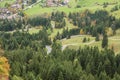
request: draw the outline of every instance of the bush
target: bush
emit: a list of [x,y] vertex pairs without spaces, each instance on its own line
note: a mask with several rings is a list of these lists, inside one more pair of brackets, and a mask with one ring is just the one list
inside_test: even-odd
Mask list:
[[83,42],[86,42],[87,41],[86,37],[84,37]]
[[118,5],[116,5],[111,9],[111,13],[112,12],[119,10],[119,9]]
[[79,5],[77,5],[76,8],[81,8],[81,6]]
[[104,2],[103,4],[103,8],[106,8],[108,6],[108,2]]

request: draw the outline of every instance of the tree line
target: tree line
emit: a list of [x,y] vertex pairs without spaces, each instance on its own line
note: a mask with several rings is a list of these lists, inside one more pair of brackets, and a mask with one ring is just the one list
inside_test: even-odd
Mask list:
[[71,13],[71,11],[68,16],[70,22],[76,26],[77,26],[84,31],[84,34],[90,34],[94,36],[96,36],[97,33],[102,34],[104,33],[107,28],[111,28],[113,31],[113,35],[114,35],[116,30],[119,28],[120,28],[119,25],[120,27],[120,22],[119,24],[120,19],[116,19],[116,18],[110,15],[109,14],[108,12],[103,10],[98,10],[94,12],[96,13],[92,13],[88,10],[87,10],[83,12],[75,12]]
[[5,55],[8,59],[10,64],[11,71],[10,72],[10,80],[17,80],[15,79],[22,80],[62,80],[80,80],[78,79],[87,80],[119,80],[120,78],[120,56],[119,54],[115,56],[115,54],[112,50],[106,49],[101,51],[96,47],[89,47],[87,46],[83,48],[79,48],[78,50],[65,49],[64,51],[61,51],[61,44],[58,42],[60,41],[55,41],[52,45],[52,50],[50,54],[47,54],[45,50],[46,49],[40,49],[37,51],[31,48],[27,47],[24,49],[19,49],[12,51],[6,51]]
[[41,48],[45,47],[45,45],[50,45],[51,44],[51,40],[48,36],[47,32],[44,30],[40,31],[39,32],[34,34],[30,34],[27,32],[23,32],[17,31],[12,33],[14,34],[9,33],[5,33],[1,32],[0,34],[1,38],[0,36],[1,43],[1,47],[5,50],[11,50],[20,49],[24,49],[25,47],[29,47],[34,49],[37,50],[37,46],[39,46],[40,47],[41,45]]
[[[78,50],[75,50],[66,48],[66,49],[62,51],[62,46],[59,40],[56,39],[68,38],[72,35],[83,34],[90,34],[94,36],[98,36],[98,34],[103,34],[104,39],[105,43],[103,41],[103,46],[104,48],[107,44],[106,43],[107,39],[106,28],[107,27],[113,28],[111,29],[114,30],[118,29],[120,24],[119,22],[120,20],[112,16],[109,16],[107,12],[105,11],[97,11],[94,13],[90,13],[89,11],[85,11],[84,14],[78,12],[76,13],[70,13],[68,17],[70,22],[79,27],[80,28],[68,30],[64,28],[62,34],[58,33],[57,35],[52,42],[48,35],[47,31],[46,30],[51,27],[51,20],[56,22],[59,23],[63,21],[65,17],[67,17],[63,12],[60,12],[52,13],[50,18],[36,17],[30,18],[27,20],[19,20],[21,21],[13,20],[1,20],[0,24],[2,25],[0,26],[7,26],[7,27],[1,27],[1,32],[2,31],[8,31],[13,30],[18,27],[19,28],[15,23],[19,24],[21,29],[22,24],[26,25],[27,24],[34,26],[32,27],[41,25],[45,28],[37,33],[31,34],[27,32],[17,31],[12,33],[0,32],[0,40],[1,48],[5,50],[5,54],[3,56],[7,57],[8,60],[10,65],[10,77],[9,75],[10,80],[119,80],[120,78],[120,54],[115,55],[114,51],[106,48],[102,50],[99,50],[98,47],[90,47],[86,46],[83,48],[80,47]],[[52,50],[48,55],[45,46],[47,45],[51,45],[52,49]],[[11,27],[15,26],[12,28],[8,27],[8,25],[14,25]],[[3,30],[2,29],[2,28],[7,28]],[[12,21],[14,22],[9,22]]]

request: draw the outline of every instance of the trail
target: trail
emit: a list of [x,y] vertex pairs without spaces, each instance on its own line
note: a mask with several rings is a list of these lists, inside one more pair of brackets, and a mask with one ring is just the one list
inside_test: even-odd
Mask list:
[[118,39],[116,38],[108,38],[111,40],[120,40],[118,37]]
[[[64,50],[67,46],[74,45],[72,46],[77,45],[80,43],[71,43],[73,44],[68,44],[62,45],[62,50]],[[93,40],[87,43],[84,43],[82,44],[89,45],[95,42],[95,40]]]

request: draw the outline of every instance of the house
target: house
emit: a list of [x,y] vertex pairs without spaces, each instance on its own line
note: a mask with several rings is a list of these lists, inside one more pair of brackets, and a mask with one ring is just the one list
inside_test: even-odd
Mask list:
[[22,7],[20,4],[12,4],[10,8],[10,11],[15,14],[16,13],[23,8]]
[[5,19],[8,18],[6,19],[18,18],[18,14],[16,13],[23,7],[20,5],[21,4],[16,3],[12,4],[9,8],[0,8],[0,19]]
[[54,6],[58,6],[59,2],[59,0],[47,0],[46,2],[46,6],[52,6],[50,7]]
[[47,0],[46,2],[46,6],[51,6],[49,7],[56,6],[60,6],[67,5],[69,1],[70,0],[62,0],[64,1],[58,0]]
[[0,8],[0,13],[1,13],[5,14],[8,10],[7,8]]
[[11,8],[20,9],[22,8],[20,4],[15,4],[11,5]]
[[6,17],[11,15],[11,12],[6,8],[0,8],[0,19],[3,19],[8,18]]
[[64,4],[68,4],[69,2],[69,0],[64,0],[63,2]]
[[17,3],[21,3],[25,0],[16,0]]

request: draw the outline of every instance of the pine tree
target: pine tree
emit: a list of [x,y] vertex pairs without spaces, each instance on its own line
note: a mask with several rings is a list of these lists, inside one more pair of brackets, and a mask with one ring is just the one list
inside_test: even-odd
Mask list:
[[22,78],[15,75],[14,75],[11,80],[24,80]]
[[83,42],[84,42],[88,41],[86,39],[86,37],[84,37]]
[[113,80],[120,80],[120,75],[116,73],[115,72]]
[[106,33],[103,35],[102,46],[102,48],[104,48],[108,46],[108,37]]
[[64,78],[62,72],[60,72],[58,78],[58,80],[64,80]]
[[59,32],[58,31],[56,38],[57,39],[59,39],[60,41],[61,37],[61,36]]
[[105,71],[103,72],[101,72],[99,76],[99,80],[109,80],[109,78],[106,73]]
[[91,74],[90,74],[87,76],[87,80],[95,80],[94,76]]
[[96,36],[95,41],[99,41],[99,35],[97,33]]

